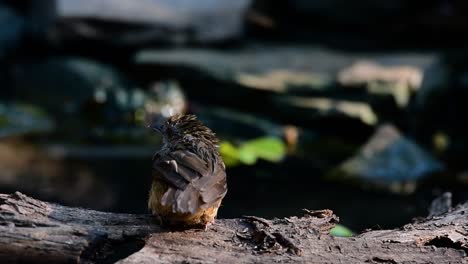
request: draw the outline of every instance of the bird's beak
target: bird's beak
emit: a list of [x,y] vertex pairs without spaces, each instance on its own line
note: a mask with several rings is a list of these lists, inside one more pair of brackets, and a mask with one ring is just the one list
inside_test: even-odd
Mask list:
[[148,114],[148,112],[145,116],[145,120],[147,128],[149,128],[159,133],[163,133],[165,120],[162,116],[155,114]]
[[148,127],[155,131],[159,133],[162,133],[163,131],[163,126],[160,124],[156,124],[158,123],[154,124],[153,124],[149,126]]

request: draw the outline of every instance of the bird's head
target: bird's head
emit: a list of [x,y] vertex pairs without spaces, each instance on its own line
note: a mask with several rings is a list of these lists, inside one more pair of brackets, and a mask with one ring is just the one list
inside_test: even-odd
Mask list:
[[190,138],[197,139],[207,141],[214,145],[218,145],[218,140],[213,132],[200,121],[199,121],[195,115],[188,115],[178,114],[172,116],[168,118],[157,118],[152,120],[149,127],[162,135],[164,140],[169,142],[175,140],[185,138],[192,139]]

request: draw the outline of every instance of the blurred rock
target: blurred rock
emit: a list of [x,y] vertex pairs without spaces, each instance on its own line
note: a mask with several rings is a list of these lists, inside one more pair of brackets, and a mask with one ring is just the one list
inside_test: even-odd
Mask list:
[[86,0],[77,2],[73,0],[57,0],[57,10],[60,23],[58,30],[60,37],[102,41],[112,45],[148,45],[156,43],[170,43],[175,44],[194,43],[210,43],[224,41],[230,39],[237,38],[243,33],[244,15],[251,1],[247,0],[229,1],[203,0],[194,2],[186,0],[151,0],[147,1],[111,0]]
[[[244,49],[220,51],[203,49],[187,49],[152,51],[144,51],[136,55],[136,65],[137,78],[148,79],[157,71],[164,77],[178,80],[191,100],[201,103],[233,108],[243,112],[255,112],[267,115],[274,119],[286,119],[289,115],[288,111],[277,107],[273,103],[274,97],[279,94],[314,94],[327,92],[332,88],[333,76],[330,72],[338,69],[349,60],[346,57],[320,49],[311,48],[252,45]],[[297,120],[305,123],[310,123],[306,116],[304,120]]]
[[50,58],[21,63],[13,65],[12,75],[17,97],[38,102],[54,112],[79,113],[80,107],[88,100],[94,99],[97,103],[103,103],[112,100],[119,101],[126,107],[130,102],[125,94],[114,95],[111,99],[108,91],[124,90],[133,85],[111,66],[94,61],[86,59],[70,57],[50,57]]
[[[167,70],[171,67],[180,67],[178,74],[187,78],[186,71],[190,70],[200,78],[200,73],[220,81],[235,83],[244,87],[273,92],[311,94],[335,89],[335,74],[340,71],[338,81],[352,85],[368,83],[372,81],[379,81],[404,83],[414,89],[418,88],[422,77],[419,69],[423,68],[434,60],[434,56],[430,54],[377,54],[345,53],[312,46],[287,46],[256,44],[252,44],[241,49],[227,50],[223,51],[203,49],[148,50],[137,53],[135,60],[138,65],[157,65]],[[349,67],[354,62],[364,57],[371,59],[375,64],[357,64]],[[403,68],[396,68],[390,65],[409,65]]]
[[356,155],[343,163],[331,176],[338,178],[352,179],[358,182],[362,186],[372,186],[387,189],[394,192],[403,193],[410,193],[414,191],[416,182],[425,176],[441,171],[443,169],[443,165],[432,157],[415,143],[401,135],[399,131],[391,125],[383,125],[377,129],[375,133],[364,146],[363,145]]
[[13,97],[44,108],[53,115],[59,125],[56,131],[59,137],[81,141],[95,140],[105,142],[123,143],[143,140],[147,132],[141,124],[145,104],[157,100],[154,95],[148,94],[134,83],[126,78],[121,72],[109,65],[85,59],[69,57],[52,57],[47,59],[32,62],[15,64],[12,73]]
[[50,116],[42,110],[36,107],[30,105],[10,103],[0,103],[0,138],[16,136],[28,134],[52,132],[54,128],[54,123]]
[[340,117],[359,120],[363,123],[372,126],[377,124],[378,118],[370,106],[365,103],[342,100],[336,100],[328,98],[310,98],[291,96],[282,96],[277,98],[275,101],[279,108],[283,109],[288,112],[289,115],[298,116],[308,116],[303,118],[312,119],[314,115],[317,120],[321,118],[334,117],[340,118]]
[[349,67],[342,70],[338,73],[337,80],[341,85],[349,87],[366,87],[369,93],[380,94],[389,94],[394,96],[395,100],[400,107],[404,107],[408,105],[411,96],[421,85],[423,74],[421,69],[413,66],[384,66],[368,61],[358,61]]
[[[287,120],[290,124],[323,130],[328,128],[327,133],[345,132],[339,128],[344,126],[349,127],[366,139],[371,130],[363,131],[374,125],[381,115],[383,120],[400,121],[402,112],[396,105],[393,93],[397,95],[397,99],[405,103],[410,96],[406,93],[400,100],[400,89],[395,90],[393,86],[384,87],[385,83],[375,82],[379,85],[370,85],[368,89],[350,89],[336,84],[335,78],[337,73],[361,58],[367,58],[379,65],[409,65],[417,69],[423,68],[433,60],[434,56],[430,54],[387,54],[383,53],[369,54],[338,52],[314,46],[284,46],[255,43],[242,48],[226,50],[190,49],[152,50],[142,51],[136,55],[136,71],[139,79],[149,79],[156,71],[164,77],[175,79],[179,81],[190,99],[198,102],[233,108],[243,112],[247,111],[260,113],[282,121]],[[409,76],[411,85],[418,82],[414,75],[404,73]],[[389,79],[388,69],[384,67],[384,79]],[[390,78],[401,73],[392,69]],[[326,125],[322,125],[324,121],[331,121]],[[403,91],[407,91],[406,82]],[[379,78],[383,75],[379,72]],[[308,105],[304,107],[306,100]],[[333,104],[339,102],[339,106]]]
[[271,90],[281,92],[289,91],[303,87],[310,87],[320,89],[324,89],[332,83],[332,79],[324,74],[300,72],[296,72],[284,69],[285,70],[274,70],[264,73],[240,73],[236,80],[239,84],[258,89]]
[[2,25],[0,28],[0,60],[4,58],[16,45],[18,45],[20,39],[23,33],[25,22],[23,18],[18,15],[15,11],[0,3],[0,24]]
[[190,67],[218,80],[235,83],[248,88],[277,92],[282,92],[301,87],[307,90],[319,90],[327,88],[334,81],[331,73],[352,62],[352,58],[320,48],[311,48],[296,46],[289,47],[257,45],[252,45],[243,49],[220,51],[201,49],[153,50],[144,51],[137,54],[136,59],[137,64],[150,64],[172,66]]

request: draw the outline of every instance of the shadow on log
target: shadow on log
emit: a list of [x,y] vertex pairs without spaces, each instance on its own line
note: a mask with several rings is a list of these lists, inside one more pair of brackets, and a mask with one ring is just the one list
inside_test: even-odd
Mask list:
[[398,229],[390,230],[371,230],[354,237],[344,238],[330,236],[329,231],[338,222],[338,218],[329,210],[311,211],[305,209],[302,217],[292,217],[269,220],[253,216],[247,216],[241,219],[220,219],[206,230],[192,230],[173,232],[160,228],[149,215],[139,215],[108,213],[78,208],[73,208],[39,201],[17,192],[10,195],[0,193],[0,263],[112,263],[116,261],[120,263],[321,263],[468,263],[468,203],[456,207],[444,214],[417,220]]

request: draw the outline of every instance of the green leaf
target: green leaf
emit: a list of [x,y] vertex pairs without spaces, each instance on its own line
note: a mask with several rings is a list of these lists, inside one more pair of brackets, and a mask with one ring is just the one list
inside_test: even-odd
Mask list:
[[330,235],[340,237],[349,237],[353,236],[353,232],[349,229],[346,227],[342,225],[339,224],[330,230]]
[[264,137],[256,139],[245,142],[241,147],[240,150],[241,153],[248,153],[252,156],[272,162],[277,162],[283,159],[286,152],[286,148],[284,143],[280,139],[273,137]]
[[221,142],[220,147],[220,152],[227,167],[238,166],[240,163],[248,165],[254,165],[259,158],[272,162],[277,162],[281,160],[284,156],[286,152],[286,148],[284,144],[280,139],[272,137],[263,137],[257,139],[251,140],[244,143],[239,147],[237,147],[230,143],[226,141]]
[[249,165],[251,165],[255,164],[257,160],[257,156],[255,152],[248,148],[242,147],[241,147],[239,151],[239,160],[243,163]]
[[220,147],[219,148],[221,156],[222,154],[223,160],[224,162],[227,167],[232,167],[236,166],[240,164],[239,155],[239,151],[235,146],[230,143],[226,141],[224,141],[220,143]]

